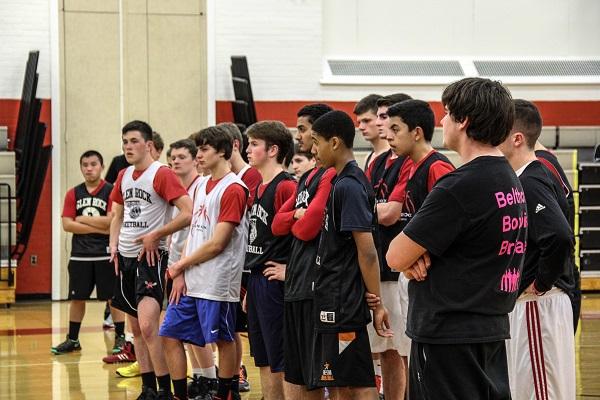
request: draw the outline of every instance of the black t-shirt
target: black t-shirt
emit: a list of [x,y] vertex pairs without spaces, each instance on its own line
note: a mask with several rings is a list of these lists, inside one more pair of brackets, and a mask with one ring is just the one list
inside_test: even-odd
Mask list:
[[[108,206],[109,198],[113,188],[112,184],[107,182],[94,194],[89,193],[84,182],[74,188],[76,216],[106,216],[108,212]],[[109,235],[94,233],[88,234],[73,234],[71,254],[72,257],[83,257],[87,258],[91,257],[108,256]]]
[[535,154],[539,161],[550,170],[552,174],[559,183],[567,199],[568,209],[568,213],[567,218],[572,230],[574,230],[574,225],[575,207],[573,190],[564,171],[557,158],[552,152],[545,150],[536,150]]
[[[286,267],[285,286],[285,290],[284,295],[285,301],[296,301],[310,299],[312,298],[312,285],[316,268],[315,261],[318,243],[318,237],[308,241],[304,241],[292,236],[292,241],[289,259]],[[314,198],[324,173],[327,169],[319,168],[307,184],[307,179],[314,170],[309,170],[300,178],[297,189],[295,208],[307,208]]]
[[527,166],[519,177],[523,187],[527,201],[528,219],[528,231],[527,250],[519,290],[521,294],[535,279],[537,290],[546,291],[551,289],[553,285],[567,289],[564,285],[574,281],[572,274],[573,268],[571,253],[572,255],[574,247],[574,239],[567,218],[569,211],[567,201],[562,187],[547,168],[538,161],[533,161]]
[[[518,281],[523,264],[527,232],[523,222],[526,217],[525,197],[519,180],[507,161],[504,157],[480,156],[441,178],[403,232],[411,239],[428,250],[432,262],[425,280],[421,282],[411,280],[409,284],[409,307],[406,334],[417,342],[432,343],[476,343],[503,340],[509,337],[508,313],[513,309],[518,293]],[[506,217],[517,223],[514,229],[503,230],[503,221]]]
[[355,330],[365,326],[371,321],[370,312],[364,299],[365,287],[358,261],[357,249],[352,232],[372,232],[374,201],[374,194],[366,177],[355,161],[350,161],[334,179],[327,205],[317,253],[316,263],[317,267],[314,286],[314,301],[317,324],[316,328],[320,331],[332,331],[339,332],[347,330]]
[[105,177],[105,181],[110,182],[108,183],[114,184],[117,178],[120,171],[130,166],[126,159],[125,155],[120,155],[114,157],[106,173]]

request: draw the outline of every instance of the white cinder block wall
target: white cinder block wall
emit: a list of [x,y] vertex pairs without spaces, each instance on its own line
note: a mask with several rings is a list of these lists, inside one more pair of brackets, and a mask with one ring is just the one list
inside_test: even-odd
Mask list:
[[50,22],[49,17],[50,13],[49,2],[54,0],[0,0],[0,99],[17,99],[21,97],[24,74],[29,51],[34,50],[40,50],[40,56],[38,66],[39,77],[37,93],[38,98],[50,98]]

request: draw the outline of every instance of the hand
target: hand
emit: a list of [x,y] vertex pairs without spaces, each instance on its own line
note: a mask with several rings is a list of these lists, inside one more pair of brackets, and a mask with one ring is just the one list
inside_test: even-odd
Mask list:
[[306,211],[306,208],[297,208],[295,212],[293,217],[296,221],[297,220],[301,219],[304,215]]
[[242,311],[245,313],[247,313],[247,293],[243,296],[241,307],[242,307]]
[[174,280],[177,277],[181,275],[185,268],[181,258],[180,260],[174,263],[169,266],[168,267],[169,276]]
[[264,264],[268,266],[263,272],[263,275],[268,278],[268,280],[274,280],[285,281],[285,273],[286,265],[278,263],[271,261],[269,261]]
[[387,309],[381,304],[373,311],[373,324],[376,332],[379,336],[384,337],[393,337],[393,332],[390,328],[388,313]]
[[149,266],[155,266],[158,259],[160,255],[158,247],[160,242],[160,237],[157,237],[155,231],[153,231],[136,239],[137,244],[141,242],[143,246],[142,250],[138,256],[138,261],[140,261],[145,254],[146,260]]
[[368,306],[370,310],[375,310],[380,304],[381,306],[381,298],[378,296],[374,294],[367,292],[366,291],[365,298]]
[[424,281],[427,275],[427,271],[431,265],[431,260],[429,254],[426,252],[420,257],[415,262],[411,267],[404,271],[404,274],[409,280],[412,279],[419,281]]
[[535,281],[527,287],[524,292],[529,294],[533,294],[537,296],[541,296],[545,294],[547,292],[542,292],[538,291],[535,287]]
[[171,293],[169,299],[169,304],[178,304],[181,297],[187,293],[187,291],[184,276],[181,274],[174,278],[173,279],[173,283]]
[[114,267],[115,275],[118,276],[119,274],[118,255],[118,246],[114,245],[110,245],[110,257],[109,262],[114,263]]

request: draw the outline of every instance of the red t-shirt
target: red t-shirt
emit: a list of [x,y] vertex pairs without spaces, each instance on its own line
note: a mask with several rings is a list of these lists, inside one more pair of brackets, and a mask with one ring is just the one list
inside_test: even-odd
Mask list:
[[[170,204],[175,200],[183,196],[188,194],[186,188],[184,188],[180,180],[172,170],[166,166],[161,166],[157,171],[153,183],[153,187],[158,195]],[[124,169],[120,171],[111,194],[110,199],[114,202],[122,205],[124,202],[122,195],[121,186],[123,175],[127,169]],[[134,170],[132,176],[134,180],[140,177],[145,170]]]
[[[297,185],[296,181],[292,180],[281,180],[278,184],[275,190],[274,210],[276,214],[277,212],[290,197],[294,197]],[[267,188],[268,184],[263,184],[261,183],[258,187],[258,192],[259,198],[263,193],[266,188]]]
[[247,208],[250,209],[253,203],[256,191],[257,186],[262,182],[262,178],[259,172],[255,167],[251,167],[244,173],[241,179],[247,187],[249,191],[249,194],[247,204]]
[[[442,160],[437,160],[430,166],[429,171],[427,185],[427,189],[429,193],[437,181],[442,177],[450,172],[455,170],[454,166]],[[410,170],[409,179],[411,179],[414,174],[421,164],[431,156],[437,150],[433,149],[425,157],[416,164],[413,163]]]
[[[64,201],[62,217],[67,217],[73,219],[77,218],[76,208],[76,204],[75,191],[73,187],[67,191]],[[107,181],[101,180],[100,183],[96,189],[89,194],[93,196],[97,194],[105,185]],[[112,200],[112,192],[108,199],[107,206],[107,212],[111,212]]]
[[[238,225],[246,211],[247,194],[244,188],[238,184],[233,184],[225,189],[221,198],[219,216],[216,223],[225,222],[231,223]],[[221,179],[215,180],[209,178],[209,179],[206,185],[206,194],[210,193]]]
[[[273,234],[277,236],[282,236],[291,233],[297,238],[304,241],[308,241],[313,239],[319,234],[324,215],[325,208],[331,189],[331,183],[336,174],[335,168],[329,168],[321,177],[317,190],[304,215],[301,219],[297,220],[293,218],[296,210],[295,206],[297,193],[288,199],[275,216],[273,221],[272,230]],[[319,168],[314,168],[306,179],[306,185],[308,185]]]

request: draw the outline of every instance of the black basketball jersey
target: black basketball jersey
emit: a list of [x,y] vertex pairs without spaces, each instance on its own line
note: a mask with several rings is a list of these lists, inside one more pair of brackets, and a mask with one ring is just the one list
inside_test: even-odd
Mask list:
[[284,180],[294,180],[287,172],[282,171],[268,184],[260,198],[257,185],[253,204],[250,211],[249,220],[249,230],[245,264],[245,269],[262,268],[265,262],[270,261],[281,263],[286,263],[289,256],[289,251],[292,239],[292,235],[280,236],[273,235],[271,228],[275,212],[275,195],[278,184]]
[[[108,211],[108,203],[111,192],[113,188],[112,184],[105,182],[98,192],[93,195],[88,192],[85,183],[80,184],[74,188],[75,199],[76,203],[76,216],[106,216]],[[108,256],[109,235],[93,233],[91,234],[73,234],[71,256],[78,257],[87,257],[85,258],[104,256]]]
[[428,180],[430,168],[436,161],[440,160],[450,165],[452,165],[448,158],[442,154],[434,150],[427,158],[417,169],[412,177],[408,180],[406,188],[406,196],[402,212],[401,220],[404,225],[408,224],[417,211],[420,209],[425,199],[429,193],[428,188]]
[[[312,283],[314,279],[315,269],[315,263],[318,241],[318,237],[310,241],[304,241],[297,238],[292,235],[292,242],[290,255],[286,269],[285,288],[285,301],[294,301],[312,299]],[[321,180],[326,169],[320,167],[315,173],[308,184],[306,182],[312,170],[305,173],[299,180],[295,204],[295,208],[308,208],[316,193]]]
[[363,207],[368,207],[367,212],[373,214],[375,199],[370,183],[362,171],[355,162],[349,162],[333,182],[327,205],[316,258],[316,264],[317,268],[314,285],[314,304],[317,321],[316,328],[321,331],[335,331],[354,330],[367,325],[372,318],[364,297],[366,290],[358,262],[358,254],[352,232],[340,230],[341,213],[340,205],[344,199],[336,197],[340,195],[337,189],[343,181],[353,180],[345,183],[365,191],[367,196],[367,204],[362,204],[356,199],[356,208]]
[[[398,181],[398,177],[407,157],[399,157],[395,159],[388,169],[381,169],[379,164],[381,164],[380,160],[383,159],[383,164],[384,168],[388,157],[383,156],[374,161],[376,164],[371,177],[371,181],[375,194],[375,199],[376,203],[387,203],[389,197]],[[399,277],[399,273],[390,269],[387,263],[386,256],[387,251],[391,242],[401,231],[404,226],[400,220],[394,224],[389,226],[378,224],[378,229],[375,230],[374,235],[375,242],[378,254],[380,270],[380,281],[397,281]]]

